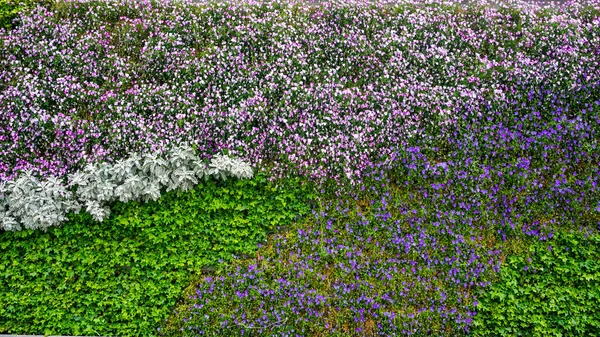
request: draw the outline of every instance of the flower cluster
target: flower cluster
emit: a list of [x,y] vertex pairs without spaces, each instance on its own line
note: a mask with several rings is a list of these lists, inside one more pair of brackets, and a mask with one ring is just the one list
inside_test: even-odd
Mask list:
[[519,81],[546,83],[551,90],[571,90],[583,76],[599,79],[600,38],[597,0],[548,10],[523,4],[488,6],[481,3],[464,8],[452,7],[453,3],[414,0],[398,5],[382,2],[336,1],[320,6],[274,2],[194,3],[113,0],[100,2],[77,1],[62,3],[54,11],[41,8],[21,16],[17,29],[1,31],[0,86],[0,180],[14,179],[19,171],[30,169],[41,175],[64,176],[94,162],[114,162],[126,153],[164,151],[172,143],[192,142],[205,157],[225,149],[249,162],[271,169],[275,177],[295,173],[318,179],[348,180],[357,183],[366,168],[398,150],[426,128],[433,134],[442,126],[453,126],[463,118],[454,111],[463,104],[484,101],[492,105],[509,102],[513,85]]
[[16,180],[5,182],[0,186],[0,229],[9,230],[19,230],[25,228],[46,230],[48,227],[57,225],[66,220],[66,214],[73,211],[78,213],[82,207],[98,221],[103,221],[110,213],[109,203],[118,200],[122,202],[160,199],[161,190],[190,190],[203,176],[206,180],[211,176],[225,180],[229,177],[245,179],[253,177],[253,170],[249,165],[238,159],[220,155],[214,156],[207,166],[202,159],[195,155],[190,146],[175,147],[164,156],[158,153],[142,155],[134,154],[111,165],[106,163],[87,165],[84,170],[70,175],[68,183],[64,185],[60,179],[53,177],[41,182],[31,171],[27,171]]
[[423,139],[393,155],[388,163],[370,169],[362,198],[348,196],[345,202],[314,209],[314,220],[298,225],[292,232],[276,235],[272,244],[260,250],[255,259],[238,261],[221,277],[207,277],[190,296],[175,325],[186,335],[216,336],[220,334],[252,336],[335,336],[460,335],[468,332],[477,311],[478,297],[497,277],[501,264],[519,242],[550,240],[556,231],[600,233],[600,210],[597,206],[600,195],[600,82],[585,83],[570,92],[555,92],[530,83],[515,85],[516,94],[506,104],[477,110],[468,104],[460,110],[466,121],[447,131],[443,141],[435,137]]
[[332,336],[410,335],[417,333],[424,335],[439,335],[451,331],[458,333],[467,329],[475,313],[477,289],[489,285],[490,276],[498,272],[500,265],[500,251],[493,247],[489,248],[483,235],[470,232],[466,229],[477,223],[475,218],[459,211],[432,212],[428,209],[414,209],[389,192],[374,191],[379,196],[369,206],[352,209],[343,203],[314,211],[314,224],[296,228],[292,233],[277,235],[269,247],[261,250],[256,259],[240,262],[221,277],[207,277],[195,292],[189,296],[189,307],[183,313],[179,323],[184,335],[301,336],[325,335]]

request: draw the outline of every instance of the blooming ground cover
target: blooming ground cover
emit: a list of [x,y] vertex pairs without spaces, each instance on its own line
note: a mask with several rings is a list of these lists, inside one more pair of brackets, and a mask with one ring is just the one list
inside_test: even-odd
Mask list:
[[559,14],[541,16],[532,10],[494,10],[483,6],[460,11],[449,6],[408,4],[384,9],[338,4],[331,8],[304,9],[283,4],[191,6],[171,3],[110,2],[60,2],[55,9],[39,9],[22,18],[19,27],[4,33],[0,71],[2,118],[0,157],[0,180],[13,179],[18,171],[30,168],[44,175],[64,175],[91,161],[112,161],[131,152],[147,153],[183,141],[193,144],[206,156],[225,149],[256,165],[272,166],[273,174],[295,173],[314,178],[356,179],[367,166],[390,154],[418,130],[455,124],[461,117],[455,108],[483,97],[495,103],[510,100],[511,86],[518,81],[548,82],[549,90],[570,90],[581,76],[597,76],[599,56],[596,7],[569,7]]
[[[572,2],[552,7],[514,2],[494,6],[483,1],[462,5],[456,2],[408,1],[399,3],[334,1],[315,6],[281,2],[195,3],[114,0],[110,1],[63,1],[21,13],[13,28],[0,31],[0,181],[13,182],[25,169],[42,179],[63,179],[93,163],[115,163],[133,153],[162,152],[184,143],[191,144],[199,157],[209,159],[221,154],[238,157],[279,185],[293,179],[319,193],[311,217],[299,219],[289,231],[276,234],[250,259],[238,259],[217,269],[214,275],[196,277],[196,269],[178,284],[189,283],[186,294],[167,320],[173,301],[160,311],[164,323],[131,330],[100,320],[91,320],[103,330],[121,334],[293,336],[515,334],[597,334],[600,330],[600,297],[565,291],[560,276],[566,270],[583,280],[575,286],[592,289],[598,284],[596,261],[600,250],[593,248],[600,226],[600,148],[600,1]],[[533,283],[517,286],[524,289],[546,287],[569,299],[517,326],[510,322],[527,315],[522,308],[537,308],[530,291],[514,292],[515,262],[545,244],[586,253],[543,255],[532,278],[526,264],[522,272]],[[24,320],[0,320],[0,331],[36,329],[40,318],[34,315]],[[537,268],[549,259],[571,258],[574,264],[545,270]],[[10,251],[19,234],[1,233]],[[577,318],[569,322],[555,318],[562,312]]]
[[[600,124],[599,81],[594,86],[566,95],[555,95],[548,91],[531,89],[528,96],[516,96],[514,101],[501,108],[479,111],[464,128],[447,135],[446,151],[442,151],[425,140],[397,153],[395,161],[373,171],[367,197],[329,203],[314,211],[314,219],[288,233],[279,235],[253,259],[231,266],[224,276],[207,278],[188,293],[188,300],[175,317],[174,333],[217,335],[224,330],[228,335],[275,336],[316,335],[340,336],[355,335],[458,335],[470,332],[476,335],[575,335],[596,333],[600,327],[599,297],[596,291],[575,294],[572,289],[594,287],[598,281],[598,231],[600,227],[600,170],[597,143]],[[528,253],[528,245],[587,251],[578,259],[575,254],[548,263],[567,263],[557,270],[580,281],[578,288],[561,278],[548,277],[541,270],[538,282],[531,285],[513,282],[494,290],[495,298],[489,299],[486,290],[499,276],[503,263]],[[527,319],[523,306],[534,306],[536,295],[521,292],[528,286],[542,294],[541,285],[555,288],[539,306],[553,305],[547,316],[538,306]],[[569,100],[580,101],[593,96],[594,103],[585,103],[575,118],[568,118]],[[555,236],[574,235],[571,242],[554,243]],[[512,276],[512,281],[528,275],[528,262],[523,262],[520,276]],[[544,105],[556,106],[542,115],[536,108]],[[574,316],[573,321],[559,320],[562,311]],[[479,309],[487,313],[476,324]],[[478,303],[481,297],[487,299],[483,308]],[[579,247],[577,240],[588,242]]]

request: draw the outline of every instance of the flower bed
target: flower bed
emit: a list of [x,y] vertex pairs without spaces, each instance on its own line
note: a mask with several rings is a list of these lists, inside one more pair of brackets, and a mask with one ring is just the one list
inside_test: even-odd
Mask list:
[[21,25],[3,34],[3,57],[0,64],[0,107],[0,180],[14,179],[19,170],[31,169],[42,175],[64,176],[94,161],[114,161],[132,152],[147,153],[162,151],[179,142],[190,142],[207,158],[223,149],[254,165],[270,166],[277,177],[292,172],[316,179],[347,179],[356,182],[365,168],[405,146],[410,138],[426,129],[433,133],[452,127],[462,118],[457,109],[482,98],[494,106],[511,100],[512,86],[518,82],[546,83],[550,90],[568,90],[577,86],[577,80],[598,78],[598,27],[597,7],[568,7],[560,13],[543,15],[533,9],[471,7],[468,11],[444,5],[411,3],[398,7],[370,7],[332,3],[328,8],[293,6],[278,3],[249,6],[243,3],[208,6],[184,5],[174,2],[153,5],[135,1],[59,2],[54,10],[41,9],[21,18]]
[[[84,232],[90,215],[64,214],[76,220],[43,232],[1,232],[2,250],[18,262],[6,262],[0,269],[11,302],[0,316],[0,331],[31,332],[26,330],[141,335],[274,336],[463,335],[515,329],[497,316],[524,309],[519,299],[498,305],[496,293],[511,293],[505,285],[520,276],[512,269],[533,247],[565,245],[563,237],[597,242],[600,219],[600,29],[600,1],[593,0],[552,7],[519,3],[501,4],[412,1],[394,4],[337,1],[320,6],[269,2],[212,3],[148,2],[117,0],[60,2],[23,13],[13,29],[0,31],[0,178],[8,187],[26,171],[40,181],[89,181],[80,176],[85,167],[122,167],[137,152],[143,156],[172,151],[182,144],[191,144],[195,157],[177,173],[190,188],[209,162],[236,156],[285,194],[266,198],[287,216],[255,215],[251,231],[232,229],[247,221],[242,215],[224,222],[222,218],[267,201],[258,194],[250,206],[194,201],[178,219],[191,226],[202,263],[216,262],[206,239],[225,240],[226,261],[209,278],[199,274],[200,267],[178,274],[175,288],[163,287],[156,293],[169,299],[160,303],[151,298],[134,302],[154,321],[135,329],[142,316],[132,313],[130,304],[114,300],[110,305],[127,307],[126,314],[105,321],[98,312],[84,317],[64,309],[50,308],[54,315],[84,322],[54,326],[38,312],[20,315],[39,303],[18,300],[39,287],[38,262],[25,263],[17,257],[34,251],[55,234],[73,230],[72,239]],[[554,281],[559,269],[532,279],[532,288],[546,283],[573,305],[547,311],[522,327],[527,334],[597,334],[597,321],[577,316],[586,305],[585,317],[597,317],[598,298],[582,301],[578,293],[565,291]],[[66,190],[85,199],[95,196],[113,205],[120,194],[125,201],[156,196],[138,187],[135,195],[121,191],[104,200],[99,190],[125,183],[117,168],[113,177],[86,192]],[[127,203],[105,221],[116,233],[109,246],[120,240],[118,221],[129,208],[142,209],[149,223],[162,198],[147,204]],[[317,193],[312,218],[296,220],[290,231],[278,233],[256,252],[258,240],[275,227],[307,212],[304,197]],[[67,260],[64,273],[45,271],[54,277],[71,279],[82,262]],[[587,290],[598,286],[586,268],[572,268]],[[595,260],[598,250],[586,250],[587,254],[569,255],[575,263]],[[194,205],[225,210],[217,217],[194,212]],[[578,318],[577,329],[555,317],[559,311]],[[180,257],[185,255],[184,235],[172,239]],[[240,251],[256,255],[231,261],[231,254]],[[172,198],[176,204],[191,195],[179,192]],[[163,234],[131,240],[144,244]],[[189,288],[166,322],[186,284]],[[18,217],[33,228],[26,212]],[[565,259],[564,255],[545,255],[544,259]],[[56,293],[58,300],[78,297]],[[96,206],[87,210],[103,219]],[[127,248],[126,256],[136,256],[135,248]],[[169,205],[163,214],[180,210]],[[199,189],[190,198],[203,199]],[[88,306],[99,304],[92,294]],[[253,184],[251,179],[230,184]],[[226,194],[239,195],[226,187]]]
[[[576,118],[568,118],[568,101],[598,96],[599,84],[566,96],[533,89],[528,97],[516,97],[513,104],[483,112],[447,138],[445,154],[433,143],[425,141],[396,154],[395,161],[371,172],[368,194],[361,198],[347,196],[343,202],[327,204],[313,211],[314,220],[295,226],[291,232],[277,236],[267,248],[259,249],[255,259],[235,262],[222,277],[207,277],[195,287],[188,290],[188,299],[171,319],[166,335],[197,335],[294,336],[340,336],[407,335],[454,336],[466,334],[473,328],[473,318],[479,318],[474,333],[485,335],[507,331],[521,331],[533,334],[592,334],[597,331],[600,299],[591,293],[586,299],[568,289],[571,283],[561,285],[555,278],[565,269],[538,270],[539,276],[518,288],[511,288],[512,282],[520,277],[514,269],[509,270],[511,281],[503,273],[500,284],[485,292],[496,280],[506,261],[522,260],[530,245],[537,247],[554,245],[555,235],[571,237],[574,249],[578,240],[598,240],[600,236],[600,152],[598,143],[600,128],[600,101],[585,104],[587,108],[579,110]],[[550,266],[557,264],[572,266],[583,265],[570,271],[581,288],[592,289],[598,285],[595,262],[600,256],[597,248],[553,262],[547,254],[543,261]],[[521,289],[538,289],[544,283],[555,288],[536,307]],[[536,309],[536,317],[523,317],[518,325],[500,318],[505,314],[513,320],[524,312],[523,304]],[[540,103],[556,106],[545,117],[533,109]],[[485,298],[484,318],[477,317],[479,297]],[[569,323],[558,316],[568,312],[578,324]],[[502,301],[497,292],[512,294],[510,300]],[[537,310],[551,304],[552,310]]]

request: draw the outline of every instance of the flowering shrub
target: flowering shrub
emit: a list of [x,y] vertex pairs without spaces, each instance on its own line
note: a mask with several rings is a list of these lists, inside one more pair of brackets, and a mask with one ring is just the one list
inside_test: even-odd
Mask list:
[[125,0],[60,2],[52,9],[41,8],[21,17],[22,26],[0,33],[3,42],[0,66],[0,180],[13,180],[19,171],[29,169],[44,176],[72,174],[90,163],[113,162],[132,152],[147,153],[166,150],[172,144],[186,142],[196,146],[201,156],[209,156],[225,149],[244,160],[271,169],[274,176],[296,173],[317,179],[358,182],[365,169],[405,146],[414,137],[426,130],[435,135],[444,124],[450,128],[462,119],[455,109],[465,103],[503,104],[511,100],[513,86],[517,81],[547,83],[549,90],[569,90],[585,75],[592,80],[599,78],[600,35],[597,0],[547,11],[538,6],[502,5],[496,7],[473,5],[463,9],[432,1],[411,1],[400,6],[366,5],[361,2],[334,1],[325,7],[273,2],[222,4],[151,3]]
[[168,152],[165,159],[158,154],[149,154],[142,156],[135,154],[123,160],[119,160],[113,165],[105,163],[98,165],[87,165],[83,171],[69,176],[68,187],[76,189],[73,194],[58,178],[53,177],[41,182],[29,171],[14,181],[4,182],[0,189],[0,229],[11,230],[19,230],[25,228],[46,230],[50,226],[55,226],[66,220],[66,214],[71,211],[78,213],[82,207],[98,221],[103,221],[110,213],[110,208],[104,205],[117,200],[124,202],[135,200],[158,200],[164,187],[168,191],[179,189],[185,191],[191,189],[203,176],[206,180],[211,176],[225,180],[229,177],[242,178],[252,178],[253,170],[249,165],[237,159],[221,155],[215,155],[207,166],[194,154],[192,148],[184,146],[175,148]]

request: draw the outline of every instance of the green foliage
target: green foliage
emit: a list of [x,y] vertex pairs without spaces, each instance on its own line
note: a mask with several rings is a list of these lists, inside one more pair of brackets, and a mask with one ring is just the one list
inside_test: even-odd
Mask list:
[[267,180],[262,174],[250,180],[205,181],[189,192],[169,192],[157,201],[144,204],[117,202],[114,206],[114,215],[102,223],[95,222],[88,214],[70,215],[70,220],[61,226],[51,228],[46,232],[31,230],[0,233],[0,333],[56,334],[69,335],[153,335],[160,322],[164,321],[180,297],[185,286],[206,267],[218,267],[221,261],[228,262],[235,255],[249,254],[255,251],[259,243],[265,240],[267,233],[288,224],[296,217],[307,213],[310,208],[306,201],[310,195],[298,180],[289,180],[276,184]]
[[14,27],[14,21],[17,17],[19,13],[26,10],[36,6],[39,4],[42,5],[48,5],[52,2],[49,0],[0,0],[0,28],[10,28]]
[[582,234],[558,233],[553,240],[536,242],[530,248],[529,255],[509,256],[501,271],[500,280],[483,294],[477,307],[477,312],[471,332],[475,336],[594,336],[600,335],[600,235],[586,236]]

